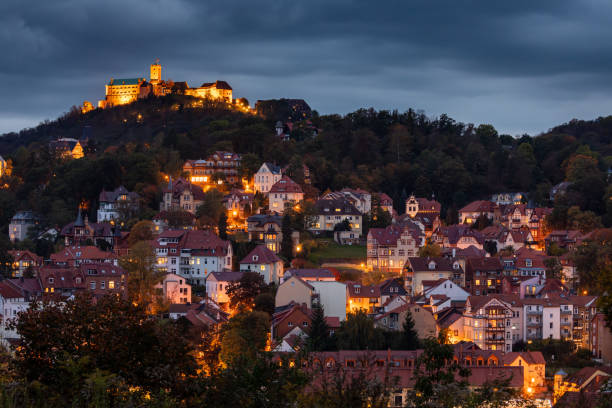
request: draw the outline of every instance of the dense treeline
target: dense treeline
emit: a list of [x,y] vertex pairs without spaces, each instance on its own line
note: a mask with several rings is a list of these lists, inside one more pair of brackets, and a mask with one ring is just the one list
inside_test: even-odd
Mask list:
[[[549,193],[552,186],[566,180],[574,183],[558,204],[560,208],[555,217],[556,227],[566,227],[576,217],[575,210],[591,211],[597,218],[595,226],[612,224],[612,216],[608,172],[612,164],[612,116],[591,121],[572,121],[537,137],[500,135],[490,124],[477,126],[457,122],[445,115],[430,119],[423,113],[410,110],[404,113],[363,109],[344,116],[336,115],[320,116],[314,111],[309,122],[296,123],[291,133],[292,141],[282,142],[274,134],[274,124],[278,116],[261,117],[238,112],[214,103],[202,103],[188,97],[171,96],[145,100],[107,110],[95,110],[83,116],[74,110],[55,121],[0,138],[0,154],[11,160],[13,177],[8,179],[9,189],[0,191],[0,225],[5,226],[15,209],[32,209],[47,216],[50,224],[59,225],[73,218],[79,202],[89,202],[93,217],[99,190],[114,188],[121,184],[142,194],[149,209],[157,208],[162,173],[179,177],[184,160],[202,158],[216,150],[232,150],[244,155],[242,172],[251,175],[264,160],[299,169],[304,162],[310,169],[313,186],[320,191],[350,186],[385,192],[391,196],[398,210],[402,210],[404,199],[411,193],[428,197],[434,195],[443,205],[443,215],[450,222],[455,221],[456,210],[471,200],[485,198],[493,192],[514,191],[527,192],[535,205],[551,205]],[[49,140],[61,137],[80,138],[86,126],[89,139],[86,159],[65,162],[54,159],[47,150]],[[300,182],[304,175],[296,170],[293,175]],[[312,125],[320,131],[313,136]]]

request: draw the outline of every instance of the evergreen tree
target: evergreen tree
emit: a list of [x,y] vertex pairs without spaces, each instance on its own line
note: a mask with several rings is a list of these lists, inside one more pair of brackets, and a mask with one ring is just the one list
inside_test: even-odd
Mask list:
[[218,225],[218,234],[221,239],[226,240],[227,238],[227,215],[223,212],[222,212],[219,218]]
[[321,305],[314,305],[312,311],[312,319],[311,326],[307,343],[309,351],[325,351],[329,345],[329,328],[325,320],[324,310]]
[[291,218],[289,213],[286,213],[283,217],[281,230],[282,234],[281,253],[287,263],[290,263],[293,257],[293,244],[291,236],[292,232],[291,223]]
[[403,349],[410,350],[414,350],[419,347],[420,343],[417,332],[414,327],[415,323],[411,313],[408,308],[406,315],[403,325],[403,329],[401,339],[401,345]]

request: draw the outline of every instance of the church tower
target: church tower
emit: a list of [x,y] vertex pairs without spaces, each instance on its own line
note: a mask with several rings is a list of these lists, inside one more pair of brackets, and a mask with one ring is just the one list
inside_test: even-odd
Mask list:
[[159,84],[161,81],[161,72],[162,68],[160,64],[159,63],[159,59],[157,59],[155,63],[150,65],[150,82],[153,84]]

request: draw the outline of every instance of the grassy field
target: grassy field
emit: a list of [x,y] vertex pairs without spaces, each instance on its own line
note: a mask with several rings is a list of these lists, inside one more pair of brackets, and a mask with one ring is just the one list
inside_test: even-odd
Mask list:
[[318,248],[314,249],[309,256],[309,260],[315,263],[320,264],[329,259],[363,260],[364,263],[366,259],[366,247],[361,245],[356,245],[348,246],[350,245],[341,246],[331,239],[319,239],[317,241],[319,245]]

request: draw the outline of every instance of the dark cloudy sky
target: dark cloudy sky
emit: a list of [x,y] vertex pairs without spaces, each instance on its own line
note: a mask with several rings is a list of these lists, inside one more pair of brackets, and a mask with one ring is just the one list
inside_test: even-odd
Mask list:
[[321,113],[346,113],[361,107],[404,110],[423,109],[430,117],[446,113],[458,121],[493,124],[500,132],[535,134],[573,118],[588,119],[612,113],[612,2],[608,0],[559,0],[469,1],[401,0],[395,1],[287,0],[193,0],[1,0],[0,5],[0,133],[35,125],[45,119],[52,119],[85,100],[96,101],[104,96],[104,83],[111,77],[148,76],[149,63],[160,57],[164,79],[187,80],[191,86],[221,78],[233,85],[235,97],[246,97],[253,103],[258,99],[287,97],[304,98]]

